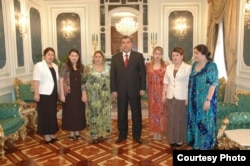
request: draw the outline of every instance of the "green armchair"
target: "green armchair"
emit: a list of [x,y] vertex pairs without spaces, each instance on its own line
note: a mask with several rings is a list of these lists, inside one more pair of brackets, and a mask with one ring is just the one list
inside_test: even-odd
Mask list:
[[250,92],[248,92],[241,90],[236,90],[234,96],[235,103],[222,103],[223,108],[219,108],[217,113],[217,117],[220,116],[220,118],[218,122],[220,125],[218,131],[217,140],[218,144],[217,144],[220,149],[225,148],[226,144],[225,137],[225,130],[242,129],[250,129]]
[[14,81],[14,85],[16,101],[18,101],[22,103],[23,104],[25,104],[22,106],[28,107],[32,107],[32,108],[36,107],[36,102],[34,100],[34,90],[33,86],[32,81],[30,81],[24,82],[17,78],[15,78]]
[[26,136],[26,130],[25,125],[27,121],[25,118],[23,118],[20,112],[21,111],[21,107],[20,104],[16,103],[4,103],[0,104],[0,154],[4,154],[4,144],[5,140],[10,139],[11,139],[17,140],[19,137],[19,134],[23,140]]
[[21,104],[23,108],[21,113],[22,113],[23,116],[28,119],[28,124],[26,125],[30,124],[30,126],[36,128],[37,126],[37,118],[36,103],[34,99],[34,88],[32,82],[33,81],[28,81],[24,82],[21,80],[17,78],[15,78],[14,81],[14,86],[16,98],[16,102]]

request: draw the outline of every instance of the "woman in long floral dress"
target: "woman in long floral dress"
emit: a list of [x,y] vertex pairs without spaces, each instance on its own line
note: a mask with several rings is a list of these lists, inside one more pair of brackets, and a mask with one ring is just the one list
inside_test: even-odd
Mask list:
[[154,48],[153,53],[153,58],[150,62],[146,64],[147,74],[148,94],[148,100],[149,120],[149,127],[151,132],[153,132],[153,140],[158,140],[158,141],[162,140],[162,135],[166,133],[166,117],[167,119],[166,110],[166,103],[162,102],[162,98],[163,80],[165,72],[166,67],[166,63],[162,60],[163,54],[163,48],[158,46]]
[[211,61],[210,57],[210,53],[208,50],[207,46],[201,44],[194,47],[194,58],[196,62],[192,66],[192,70],[189,78],[188,101],[188,123],[187,140],[189,145],[193,147],[193,149],[208,150],[214,148],[216,143],[216,135],[215,131],[216,125],[217,101],[217,95],[218,87],[217,89],[218,81],[218,72],[217,65]]
[[111,131],[111,105],[110,82],[110,69],[108,65],[106,65],[105,60],[104,54],[100,51],[95,51],[93,59],[93,64],[88,65],[85,69],[84,72],[83,80],[82,84],[82,88],[84,92],[83,99],[87,104],[86,113],[86,119],[89,132],[92,137],[93,141],[91,142],[96,143],[106,140],[108,135]]

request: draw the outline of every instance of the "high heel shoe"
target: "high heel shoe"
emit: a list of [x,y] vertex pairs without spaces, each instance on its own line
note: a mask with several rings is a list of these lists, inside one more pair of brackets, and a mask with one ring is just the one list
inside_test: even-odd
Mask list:
[[157,139],[158,141],[162,141],[162,135],[161,134],[157,134]]
[[153,133],[153,139],[154,141],[157,140],[157,133]]
[[76,140],[81,140],[82,138],[82,136],[80,135],[75,135]]
[[51,141],[53,143],[59,140],[56,138],[52,138]]
[[99,141],[98,139],[93,139],[92,142],[92,144],[96,144],[100,142]]
[[53,143],[52,140],[53,139],[49,140],[44,140],[46,144]]
[[73,141],[74,140],[74,136],[70,136],[68,137],[69,141]]

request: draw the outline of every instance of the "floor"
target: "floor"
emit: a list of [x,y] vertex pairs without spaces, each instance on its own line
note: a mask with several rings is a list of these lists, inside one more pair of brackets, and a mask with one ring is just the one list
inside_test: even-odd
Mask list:
[[[143,129],[142,136],[143,144],[138,144],[132,140],[131,131],[131,120],[129,120],[129,135],[127,141],[117,144],[115,143],[118,133],[116,128],[117,122],[115,116],[115,111],[112,115],[112,132],[107,141],[96,144],[91,144],[91,139],[86,130],[80,132],[84,139],[80,140],[68,141],[68,132],[60,130],[57,134],[58,141],[53,144],[46,144],[43,140],[42,136],[35,134],[35,129],[28,127],[29,132],[27,138],[24,140],[19,140],[12,142],[8,140],[5,144],[5,148],[6,152],[4,156],[0,157],[0,165],[3,166],[11,165],[26,166],[67,166],[71,165],[82,166],[151,166],[172,166],[172,149],[165,138],[161,141],[153,141],[151,132],[149,131],[148,126],[147,111],[143,111]],[[189,146],[183,146],[178,149],[191,149]],[[59,124],[61,124],[61,120],[59,119]]]

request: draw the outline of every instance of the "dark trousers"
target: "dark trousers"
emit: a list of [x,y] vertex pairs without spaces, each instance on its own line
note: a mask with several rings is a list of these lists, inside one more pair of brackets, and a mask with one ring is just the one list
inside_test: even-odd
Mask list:
[[118,94],[117,104],[118,106],[118,123],[119,137],[122,138],[127,138],[128,130],[128,103],[130,104],[132,116],[132,134],[133,138],[139,138],[141,137],[142,127],[142,121],[141,102],[141,96],[135,97],[122,96]]

